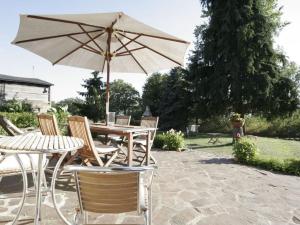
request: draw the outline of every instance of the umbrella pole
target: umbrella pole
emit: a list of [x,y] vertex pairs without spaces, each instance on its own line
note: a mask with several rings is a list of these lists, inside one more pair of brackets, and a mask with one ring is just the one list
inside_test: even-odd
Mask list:
[[107,41],[107,49],[106,53],[107,71],[106,94],[106,125],[108,125],[109,115],[109,107],[110,89],[110,66],[111,56],[110,49],[111,45],[112,27],[108,28],[107,29],[108,36]]
[[108,125],[109,115],[109,106],[110,90],[110,60],[107,60],[107,78],[106,93],[106,125]]

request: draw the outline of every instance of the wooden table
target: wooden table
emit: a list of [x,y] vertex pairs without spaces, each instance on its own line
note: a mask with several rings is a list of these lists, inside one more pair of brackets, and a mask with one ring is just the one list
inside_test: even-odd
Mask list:
[[107,125],[100,123],[96,123],[90,125],[91,132],[95,133],[108,135],[109,134],[114,134],[126,137],[128,146],[127,145],[128,153],[128,166],[132,166],[133,145],[133,137],[140,134],[144,134],[147,136],[146,143],[146,165],[149,165],[150,161],[151,140],[151,131],[155,131],[156,129],[157,128],[152,128],[137,126],[112,125]]
[[[65,136],[46,136],[38,134],[28,134],[24,135],[9,137],[5,137],[0,139],[0,152],[3,152],[7,154],[39,154],[38,161],[37,175],[36,196],[35,215],[34,224],[37,225],[41,224],[41,185],[42,173],[45,171],[42,165],[43,161],[43,155],[49,153],[61,153],[62,155],[58,161],[55,167],[51,184],[51,191],[54,205],[56,210],[63,220],[64,218],[56,205],[55,194],[55,181],[57,174],[59,168],[63,160],[68,152],[82,148],[84,146],[82,139]],[[18,161],[21,167],[22,173],[26,173],[22,164],[21,160]],[[26,196],[26,194],[22,196]]]

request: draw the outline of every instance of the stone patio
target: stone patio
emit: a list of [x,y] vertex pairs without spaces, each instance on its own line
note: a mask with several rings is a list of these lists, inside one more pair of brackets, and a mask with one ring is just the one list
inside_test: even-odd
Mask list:
[[[197,151],[175,152],[165,152],[159,151],[153,153],[159,162],[159,168],[153,184],[153,225],[246,225],[250,224],[257,225],[291,225],[300,224],[300,177],[276,174],[250,167],[235,164],[231,159]],[[64,215],[69,219],[73,218],[74,210],[77,206],[77,199],[73,184],[67,183],[65,179],[61,179],[58,183],[57,199]],[[122,214],[118,215],[92,215],[89,222],[98,223],[128,223],[143,222],[142,218],[132,214]],[[46,196],[44,202],[42,210],[43,224],[63,224],[53,208],[50,196]],[[5,220],[10,219],[16,211],[16,206],[18,199],[0,200],[0,224],[5,224]],[[28,197],[22,216],[23,221],[18,224],[31,224],[34,213],[34,197]],[[21,183],[21,178],[5,178],[0,185],[0,192],[15,191]]]

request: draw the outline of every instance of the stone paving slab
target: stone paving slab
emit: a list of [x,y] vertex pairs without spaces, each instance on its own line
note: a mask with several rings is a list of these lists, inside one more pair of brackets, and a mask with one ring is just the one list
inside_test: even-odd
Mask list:
[[[158,151],[153,154],[158,160],[159,168],[153,184],[153,225],[253,225],[293,225],[300,224],[300,177],[276,174],[251,167],[235,164],[231,159],[197,151],[176,152]],[[62,179],[58,182],[57,200],[64,215],[71,220],[74,215],[74,208],[78,207],[74,185]],[[107,215],[90,214],[90,222],[97,223],[130,223],[143,222],[143,218],[134,214]],[[43,224],[55,225],[63,224],[53,208],[50,196],[46,196],[44,202],[42,210],[44,219]],[[17,199],[0,200],[0,221],[12,218],[16,210]],[[19,224],[31,224],[34,213],[34,197],[29,197],[21,218],[30,219]],[[20,178],[16,177],[4,180],[0,184],[0,192],[5,192],[16,189],[16,185],[21,184]]]

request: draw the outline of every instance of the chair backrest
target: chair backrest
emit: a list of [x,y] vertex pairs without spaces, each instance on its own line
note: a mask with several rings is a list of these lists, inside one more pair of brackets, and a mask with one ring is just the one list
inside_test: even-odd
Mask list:
[[20,135],[24,134],[24,132],[16,126],[9,120],[5,117],[4,116],[0,116],[0,126],[9,134],[7,135],[13,136]]
[[48,135],[52,136],[56,135],[60,135],[60,133],[57,122],[55,115],[41,114],[40,114],[36,117],[38,117],[39,126],[42,134],[44,135]]
[[[155,167],[146,166],[146,167],[99,167],[94,166],[90,167],[74,165],[64,166],[65,171],[73,172],[75,176],[75,181],[79,202],[81,212],[86,211],[98,213],[122,213],[136,211],[140,213],[146,209],[151,210],[151,189],[153,174]],[[147,179],[145,175],[147,171],[151,173],[150,174]],[[145,192],[145,188],[147,188],[148,192]]]
[[129,116],[117,115],[116,118],[116,124],[119,125],[130,125],[131,116]]
[[84,146],[83,148],[79,150],[79,154],[83,159],[95,160],[98,162],[100,166],[103,166],[103,163],[98,154],[95,147],[90,130],[88,121],[86,117],[76,116],[70,116],[69,118],[68,116],[68,121],[70,132],[73,137],[81,138],[84,142]]
[[156,128],[155,130],[151,132],[151,140],[153,141],[155,137],[156,133],[156,130],[158,126],[159,117],[142,117],[141,119],[140,126],[150,128]]
[[81,199],[82,209],[86,211],[98,213],[122,213],[135,211],[139,211],[139,173],[135,172],[125,173],[116,172],[108,173],[84,172],[78,172],[77,180]]

